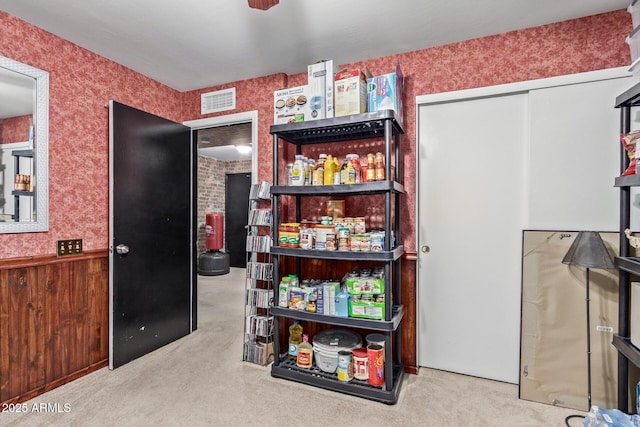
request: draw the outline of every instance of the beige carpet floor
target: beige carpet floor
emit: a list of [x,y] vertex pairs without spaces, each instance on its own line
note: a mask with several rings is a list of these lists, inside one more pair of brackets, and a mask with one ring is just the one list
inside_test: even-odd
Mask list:
[[[466,426],[565,426],[564,418],[576,411],[518,399],[518,385],[510,384],[424,368],[416,375],[406,375],[397,405],[388,405],[271,377],[269,368],[242,362],[244,269],[233,269],[229,275],[199,278],[199,329],[192,334],[113,371],[102,369],[26,402],[23,413],[0,413],[0,426],[299,426]],[[582,421],[574,418],[570,424],[577,427]]]

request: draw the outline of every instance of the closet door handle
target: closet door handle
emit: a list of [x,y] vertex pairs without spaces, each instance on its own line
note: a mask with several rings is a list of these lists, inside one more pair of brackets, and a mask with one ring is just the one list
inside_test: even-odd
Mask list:
[[430,247],[426,245],[424,245],[421,247],[421,251],[426,254],[430,252]]

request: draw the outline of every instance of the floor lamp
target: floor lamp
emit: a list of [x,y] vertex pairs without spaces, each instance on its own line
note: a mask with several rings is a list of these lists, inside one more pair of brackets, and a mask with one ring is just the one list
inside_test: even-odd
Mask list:
[[614,263],[599,233],[592,231],[580,231],[562,261],[565,264],[577,266],[586,268],[586,312],[587,334],[587,350],[588,372],[588,411],[591,407],[591,356],[590,333],[590,321],[589,272],[590,268],[609,269],[615,268]]

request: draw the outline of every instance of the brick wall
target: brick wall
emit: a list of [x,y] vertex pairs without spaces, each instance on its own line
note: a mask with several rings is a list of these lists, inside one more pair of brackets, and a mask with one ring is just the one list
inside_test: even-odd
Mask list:
[[241,173],[245,172],[250,173],[252,164],[251,160],[233,161],[224,161],[202,156],[198,156],[198,204],[197,208],[198,212],[197,220],[198,224],[198,239],[197,243],[198,253],[206,252],[206,237],[205,232],[206,214],[211,213],[225,213],[225,177],[227,173]]

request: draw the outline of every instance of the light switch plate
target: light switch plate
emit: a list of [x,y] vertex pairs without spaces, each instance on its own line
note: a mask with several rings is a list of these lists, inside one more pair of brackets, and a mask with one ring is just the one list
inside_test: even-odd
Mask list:
[[61,256],[76,255],[83,253],[82,244],[82,239],[71,239],[67,240],[57,240],[57,256]]

